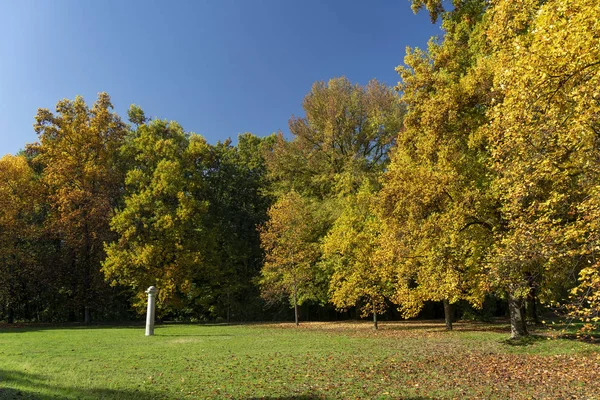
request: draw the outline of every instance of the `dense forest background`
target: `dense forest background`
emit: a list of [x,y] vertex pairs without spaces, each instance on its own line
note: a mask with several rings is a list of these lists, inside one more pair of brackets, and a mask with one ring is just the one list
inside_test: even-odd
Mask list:
[[264,137],[243,133],[235,145],[229,140],[210,145],[202,136],[185,131],[178,123],[147,118],[140,106],[131,106],[125,121],[113,111],[109,95],[102,92],[90,107],[82,98],[59,101],[54,112],[39,108],[34,125],[39,141],[0,160],[0,319],[8,321],[83,321],[128,319],[143,311],[147,286],[158,286],[158,315],[169,319],[237,321],[295,318],[343,318],[386,314],[390,318],[443,314],[449,329],[456,314],[482,318],[509,313],[513,337],[527,335],[526,318],[536,321],[541,311],[558,311],[584,322],[587,330],[600,322],[600,224],[600,4],[595,0],[454,0],[448,11],[441,0],[412,0],[415,11],[425,7],[434,22],[441,18],[444,35],[431,40],[427,49],[408,49],[396,89],[374,81],[363,87],[340,77],[314,84],[303,101],[304,116],[290,118],[290,138],[279,133]]

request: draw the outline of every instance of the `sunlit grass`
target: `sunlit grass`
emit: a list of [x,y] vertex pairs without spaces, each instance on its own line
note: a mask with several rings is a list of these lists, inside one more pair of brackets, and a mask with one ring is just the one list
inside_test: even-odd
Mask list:
[[235,398],[297,398],[495,398],[562,398],[570,396],[593,398],[600,393],[600,349],[598,345],[554,338],[545,332],[523,343],[508,343],[505,325],[457,324],[454,332],[445,332],[439,323],[407,322],[403,323],[384,323],[379,331],[372,331],[369,323],[312,323],[296,328],[291,324],[256,325],[158,325],[155,337],[145,337],[143,327],[25,327],[0,330],[0,398],[118,398],[122,399]]

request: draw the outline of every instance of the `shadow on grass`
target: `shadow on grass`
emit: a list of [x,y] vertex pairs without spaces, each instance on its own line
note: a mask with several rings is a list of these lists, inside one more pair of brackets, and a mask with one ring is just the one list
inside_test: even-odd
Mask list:
[[521,347],[530,346],[542,341],[547,341],[549,337],[533,334],[520,338],[516,339],[508,339],[500,341],[500,343],[505,344],[510,346]]
[[[37,322],[25,323],[15,323],[9,324],[4,322],[0,322],[0,333],[5,332],[30,332],[48,330],[75,329],[144,329],[145,325],[145,321],[126,321],[122,322],[102,322],[87,324],[79,322],[51,323],[41,323]],[[268,323],[259,322],[247,323],[200,323],[178,322],[169,321],[165,322],[161,322],[157,321],[156,328],[184,325],[185,326],[211,327],[246,326],[253,326],[268,325]]]
[[0,399],[29,399],[42,400],[62,398],[75,398],[79,399],[90,398],[94,399],[99,398],[132,400],[147,399],[162,399],[167,398],[163,395],[146,391],[124,390],[102,388],[84,389],[53,385],[46,384],[44,375],[4,370],[0,370]]
[[596,345],[600,345],[600,333],[573,334],[571,333],[560,333],[555,336],[558,339],[570,340],[580,342],[584,342],[590,344]]
[[166,337],[233,337],[236,335],[226,334],[176,334],[162,333],[156,330],[155,335],[155,336]]
[[144,329],[145,324],[142,322],[130,322],[95,323],[91,324],[75,323],[13,323],[15,324],[0,323],[0,333],[7,332],[30,332],[50,330],[77,329],[138,329]]

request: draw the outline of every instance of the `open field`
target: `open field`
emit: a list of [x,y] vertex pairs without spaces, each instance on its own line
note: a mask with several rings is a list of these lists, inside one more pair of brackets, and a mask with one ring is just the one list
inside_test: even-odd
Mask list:
[[95,398],[145,399],[214,398],[250,399],[257,398],[273,399],[402,398],[422,399],[435,398],[567,398],[600,399],[600,345],[550,337],[545,330],[527,342],[507,343],[507,326],[458,323],[454,332],[445,332],[439,322],[382,323],[380,331],[372,331],[369,323],[307,323],[295,328],[292,324],[226,325],[158,325],[155,337],[144,337],[143,327],[66,327],[36,326],[0,329],[0,399]]

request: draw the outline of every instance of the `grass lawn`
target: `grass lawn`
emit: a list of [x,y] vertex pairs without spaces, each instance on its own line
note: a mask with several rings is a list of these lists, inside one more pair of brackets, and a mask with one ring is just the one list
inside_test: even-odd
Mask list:
[[35,326],[0,329],[0,399],[33,399],[61,398],[170,399],[193,398],[234,399],[267,399],[410,398],[414,399],[439,398],[535,398],[562,399],[567,398],[600,399],[600,345],[571,340],[546,338],[547,331],[525,342],[507,343],[507,326],[458,323],[453,332],[445,332],[439,322],[382,323],[379,331],[372,331],[369,323],[307,323],[296,329],[292,324],[226,325],[158,325],[155,337],[144,337],[144,327],[69,327]]

